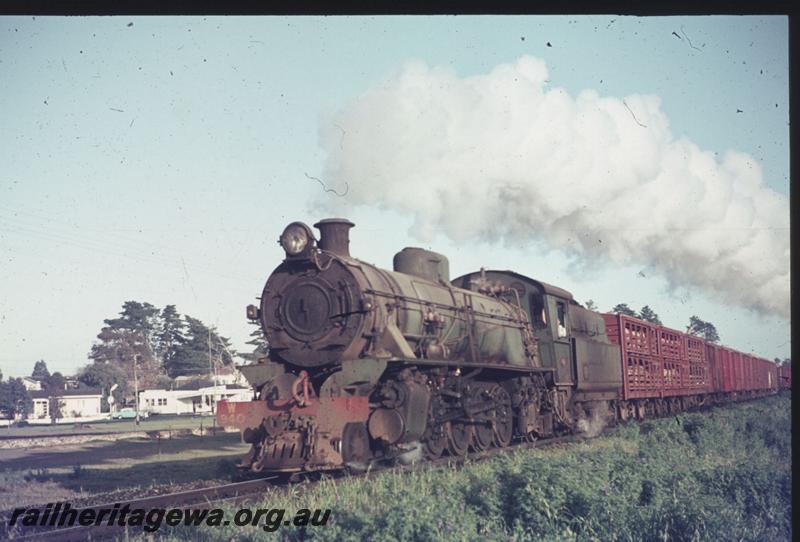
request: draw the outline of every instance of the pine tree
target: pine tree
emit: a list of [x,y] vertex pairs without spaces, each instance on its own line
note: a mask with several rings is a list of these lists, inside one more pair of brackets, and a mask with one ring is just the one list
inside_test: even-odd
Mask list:
[[653,323],[660,326],[663,325],[658,316],[647,304],[641,310],[638,317],[643,320]]
[[633,317],[638,317],[637,313],[631,309],[628,305],[624,303],[620,303],[615,306],[611,309],[611,312],[619,314],[622,314]]
[[269,349],[268,343],[261,327],[259,325],[250,335],[251,339],[245,343],[254,347],[253,352],[240,354],[241,357],[252,363],[257,362],[259,358],[262,358],[267,356]]
[[151,344],[155,343],[160,313],[159,309],[151,304],[146,302],[142,303],[135,301],[126,301],[118,318],[104,320],[105,325],[113,329],[126,329],[141,332],[145,334],[146,338]]
[[175,305],[168,305],[161,311],[161,315],[158,332],[156,336],[157,352],[161,360],[162,366],[166,369],[176,354],[177,349],[187,341],[185,334],[186,324],[176,309]]
[[136,370],[138,374],[140,386],[146,387],[151,384],[160,372],[152,351],[144,339],[142,333],[127,329],[115,329],[108,327],[104,327],[98,336],[99,342],[93,345],[88,357],[99,364],[111,364],[122,369],[125,373],[132,389],[134,381],[134,360],[137,360]]
[[173,378],[186,375],[208,374],[221,364],[226,365],[233,363],[234,350],[228,338],[220,336],[214,328],[206,326],[203,322],[198,319],[185,315],[187,326],[186,341],[175,349],[175,354],[169,361],[167,368],[168,375]]
[[40,360],[35,363],[33,371],[31,376],[32,378],[41,382],[50,377],[50,373],[44,360]]
[[690,317],[690,321],[687,327],[687,333],[701,337],[710,342],[715,343],[719,342],[720,338],[716,329],[712,323],[705,321],[694,315]]
[[112,363],[122,368],[125,372],[132,389],[134,378],[134,360],[136,360],[136,368],[141,386],[147,387],[153,384],[158,375],[163,373],[162,362],[156,354],[161,311],[149,303],[142,303],[135,301],[126,301],[118,318],[104,320],[105,327],[103,327],[97,337],[100,341],[93,345],[88,357],[98,363]]

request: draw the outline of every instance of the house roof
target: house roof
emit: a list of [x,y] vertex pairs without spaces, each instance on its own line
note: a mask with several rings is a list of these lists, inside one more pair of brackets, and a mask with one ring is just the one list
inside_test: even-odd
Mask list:
[[213,382],[207,381],[194,381],[176,387],[172,390],[168,390],[161,388],[150,388],[146,390],[140,390],[143,391],[198,391],[207,388],[223,388],[228,390],[247,389],[251,388],[237,384],[219,384],[215,386]]
[[[102,397],[102,390],[99,388],[80,388],[76,389],[68,389],[61,391],[59,395],[60,397],[79,396],[95,396]],[[49,398],[51,395],[47,390],[36,390],[30,392],[31,398],[36,399]]]
[[210,387],[214,385],[213,381],[209,380],[201,379],[203,380],[196,380],[187,382],[183,384],[178,385],[174,388],[177,390],[198,390],[202,388]]

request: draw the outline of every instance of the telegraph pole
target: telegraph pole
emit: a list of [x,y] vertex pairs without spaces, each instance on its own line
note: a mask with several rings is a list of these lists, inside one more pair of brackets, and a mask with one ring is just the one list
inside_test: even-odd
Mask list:
[[135,424],[138,426],[140,423],[139,407],[138,386],[137,361],[140,355],[136,354],[133,361],[135,390],[135,409],[136,413],[135,420]]

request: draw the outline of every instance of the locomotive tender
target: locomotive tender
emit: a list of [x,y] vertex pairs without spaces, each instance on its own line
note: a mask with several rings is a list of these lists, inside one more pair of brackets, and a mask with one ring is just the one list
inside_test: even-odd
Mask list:
[[247,306],[247,317],[259,322],[270,344],[268,357],[240,368],[254,389],[253,402],[220,402],[217,411],[218,424],[240,428],[243,440],[253,446],[238,466],[256,471],[298,471],[363,468],[375,460],[431,458],[507,446],[515,439],[538,439],[582,430],[618,420],[671,413],[707,404],[776,392],[779,383],[777,367],[770,362],[705,342],[698,338],[623,315],[594,313],[579,305],[568,291],[513,272],[481,270],[450,280],[448,260],[441,254],[409,246],[395,255],[392,272],[349,256],[349,230],[355,224],[343,219],[325,219],[314,225],[321,233],[318,241],[310,227],[298,221],[287,226],[279,240],[287,256],[268,278],[258,306]]

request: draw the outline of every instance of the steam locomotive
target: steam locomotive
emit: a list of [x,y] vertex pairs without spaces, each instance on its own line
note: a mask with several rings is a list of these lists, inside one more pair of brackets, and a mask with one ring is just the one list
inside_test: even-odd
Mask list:
[[287,472],[366,468],[371,462],[386,460],[408,461],[508,446],[516,439],[532,440],[581,431],[619,420],[661,415],[709,404],[775,393],[780,385],[775,364],[673,330],[622,315],[597,313],[580,306],[568,291],[514,272],[482,269],[451,280],[446,256],[411,246],[395,254],[392,272],[349,256],[349,229],[355,225],[346,219],[326,219],[315,224],[320,238],[302,221],[289,224],[278,239],[287,256],[267,279],[258,306],[247,306],[247,318],[259,322],[269,342],[269,356],[240,369],[254,389],[254,401],[219,403],[217,413],[218,425],[238,427],[251,449],[238,466],[255,471]]

